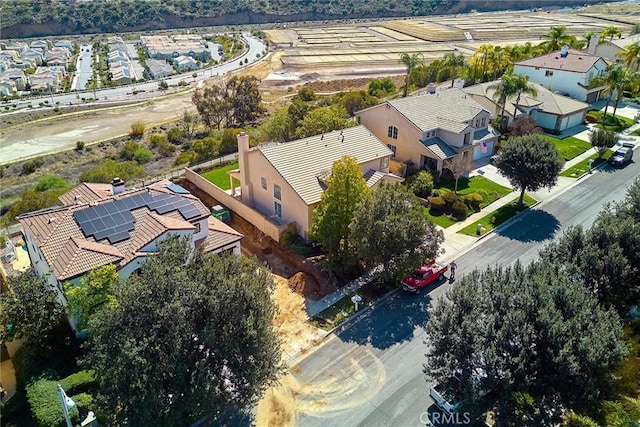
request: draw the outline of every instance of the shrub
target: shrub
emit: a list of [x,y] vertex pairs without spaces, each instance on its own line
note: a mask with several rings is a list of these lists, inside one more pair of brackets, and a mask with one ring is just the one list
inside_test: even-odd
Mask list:
[[476,210],[480,210],[481,203],[483,202],[483,197],[481,194],[477,193],[472,193],[465,195],[463,199],[466,205],[471,209]]
[[452,209],[452,213],[455,217],[459,219],[463,219],[467,217],[468,213],[468,211],[467,207],[464,203],[460,201],[457,201],[453,204]]
[[84,172],[79,179],[80,182],[110,183],[114,177],[119,177],[126,181],[132,178],[140,176],[144,173],[144,168],[134,161],[118,162],[114,160],[107,160],[99,166],[93,169]]
[[180,144],[182,141],[184,137],[184,130],[178,127],[174,127],[169,130],[167,134],[167,137],[170,142],[176,144]]
[[430,196],[434,186],[434,182],[433,177],[430,172],[424,171],[420,171],[416,176],[411,185],[411,190],[417,195],[429,197]]
[[[56,381],[46,378],[42,378],[33,382],[26,387],[27,397],[36,426],[41,427],[62,427],[66,426],[57,389],[57,385]],[[72,419],[78,419],[78,410],[76,405],[69,409],[69,414]]]
[[587,113],[585,116],[585,121],[588,123],[597,123],[598,121],[598,116],[592,113]]
[[174,165],[179,165],[188,164],[193,161],[196,157],[195,153],[191,151],[187,151],[189,152],[184,152],[179,154],[174,163]]
[[131,124],[131,129],[129,133],[129,136],[133,138],[139,138],[143,136],[145,132],[146,128],[145,124],[141,121],[136,121]]
[[444,192],[441,197],[443,198],[446,204],[450,206],[454,204],[457,200],[457,197],[455,193],[448,191],[446,192]]
[[167,136],[159,134],[154,134],[149,137],[149,142],[151,147],[154,148],[163,143],[169,142]]
[[63,388],[67,394],[71,393],[75,394],[85,392],[93,388],[96,383],[95,374],[95,370],[83,370],[68,376],[60,381],[60,384]]
[[133,160],[135,154],[137,150],[141,148],[141,147],[137,142],[131,141],[127,141],[119,153],[120,158],[122,159],[129,160]]
[[27,175],[33,173],[37,168],[36,164],[32,161],[28,161],[22,164],[22,173]]
[[441,197],[430,197],[429,199],[429,203],[431,208],[438,211],[442,211],[446,206],[446,204],[445,200]]
[[164,157],[170,156],[174,151],[175,153],[175,146],[167,142],[163,142],[165,143],[160,143],[157,148],[160,155]]
[[144,164],[149,162],[154,159],[152,158],[154,157],[152,152],[145,148],[141,147],[136,150],[134,154],[133,159],[135,161],[139,164]]
[[82,141],[77,141],[75,150],[78,151],[82,151],[84,149],[85,143]]

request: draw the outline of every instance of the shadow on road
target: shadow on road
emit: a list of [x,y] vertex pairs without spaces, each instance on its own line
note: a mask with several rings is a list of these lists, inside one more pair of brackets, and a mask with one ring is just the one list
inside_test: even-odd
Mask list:
[[428,292],[431,288],[420,295],[415,295],[404,292],[398,292],[379,304],[385,304],[376,309],[374,316],[370,312],[360,318],[350,327],[336,334],[341,339],[346,342],[354,342],[362,345],[369,344],[378,349],[385,349],[402,342],[412,340],[415,328],[424,326],[428,318],[427,310],[431,302]]
[[552,238],[556,232],[560,229],[560,223],[555,216],[541,210],[534,209],[525,213],[513,223],[509,226],[495,232],[499,235],[513,240],[517,240],[523,242],[540,242]]

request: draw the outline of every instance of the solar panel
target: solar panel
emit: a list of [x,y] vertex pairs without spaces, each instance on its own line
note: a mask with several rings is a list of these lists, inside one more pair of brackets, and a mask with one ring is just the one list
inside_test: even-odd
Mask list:
[[116,225],[116,221],[115,221],[113,216],[109,215],[111,216],[106,216],[102,218],[103,221],[106,227],[110,228],[115,226]]
[[176,184],[167,184],[166,187],[167,188],[173,192],[179,194],[190,194],[190,192],[181,186]]
[[88,237],[94,234],[96,231],[92,222],[90,221],[82,224],[81,228],[85,237]]
[[180,212],[183,217],[188,220],[197,216],[200,215],[200,211],[196,208],[194,207],[190,207],[192,208],[186,208],[180,209]]
[[128,239],[130,236],[128,232],[124,231],[124,232],[115,233],[110,235],[108,239],[111,244],[114,244],[124,240]]
[[87,217],[87,215],[84,209],[79,211],[74,212],[74,217],[78,223],[82,223],[86,221]]
[[94,238],[99,241],[113,234],[114,234],[114,230],[112,228],[108,228],[99,231],[94,234]]
[[110,202],[112,203],[105,204],[104,207],[106,208],[108,215],[112,215],[118,212],[119,211],[117,205],[114,204],[116,203]]
[[95,212],[96,210],[97,217],[102,217],[109,214],[108,213],[106,207],[103,205],[99,205],[95,207]]
[[157,208],[156,210],[158,214],[164,214],[172,211],[177,209],[176,208],[175,205],[171,204],[167,204],[169,205],[163,205]]

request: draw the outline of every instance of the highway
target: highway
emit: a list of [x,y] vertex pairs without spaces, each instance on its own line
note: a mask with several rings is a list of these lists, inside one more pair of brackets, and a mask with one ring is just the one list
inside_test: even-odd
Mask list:
[[[297,420],[295,425],[303,427],[355,426],[422,426],[439,416],[439,412],[428,395],[429,384],[421,370],[425,351],[423,327],[428,319],[427,310],[431,302],[444,295],[452,284],[446,283],[429,293],[418,296],[402,293],[396,293],[356,320],[347,328],[331,337],[320,347],[291,369],[293,379],[290,383],[295,402]],[[469,250],[457,258],[458,276],[489,266],[510,264],[519,259],[525,264],[535,259],[540,249],[569,226],[574,225],[590,226],[606,203],[623,200],[628,186],[640,172],[640,163],[633,163],[620,170],[608,167],[580,181],[573,187],[527,212],[491,236],[477,243]]]
[[[171,86],[176,86],[181,80],[189,83],[201,81],[205,79],[235,71],[258,61],[263,58],[267,48],[263,41],[243,32],[242,37],[248,47],[245,53],[231,61],[202,70],[198,71],[195,79],[192,72],[176,75],[163,79]],[[153,80],[134,84],[96,90],[94,102],[103,103],[129,101],[137,101],[159,96],[163,93],[157,89],[159,80]],[[83,92],[75,92],[49,95],[39,98],[25,98],[13,101],[4,105],[9,105],[14,111],[26,108],[30,105],[37,108],[40,102],[53,100],[54,105],[64,106],[82,104],[87,104],[81,98],[92,99],[95,95],[91,90]],[[91,76],[92,70],[86,66],[91,63],[91,52],[84,52],[84,49],[92,47],[83,45],[81,54],[83,59],[78,61],[78,64],[82,63],[80,70],[80,74],[77,79],[76,87],[84,87]],[[18,106],[13,109],[13,105]]]

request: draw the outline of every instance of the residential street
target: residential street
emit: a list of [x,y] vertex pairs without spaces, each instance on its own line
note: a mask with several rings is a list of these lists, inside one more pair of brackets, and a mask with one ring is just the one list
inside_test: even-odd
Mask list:
[[[424,426],[427,416],[437,410],[428,396],[428,385],[421,371],[424,356],[423,331],[422,326],[427,320],[426,309],[431,301],[444,294],[451,284],[445,284],[426,295],[415,296],[404,293],[395,294],[360,318],[346,329],[332,337],[321,347],[292,368],[292,377],[283,381],[283,387],[290,387],[291,405],[296,411],[296,426]],[[607,166],[556,197],[539,205],[490,237],[481,241],[457,259],[458,275],[464,275],[474,269],[499,264],[505,265],[519,259],[526,264],[535,258],[539,249],[569,226],[578,225],[589,227],[606,203],[622,200],[628,186],[640,172],[640,161],[619,170]]]

